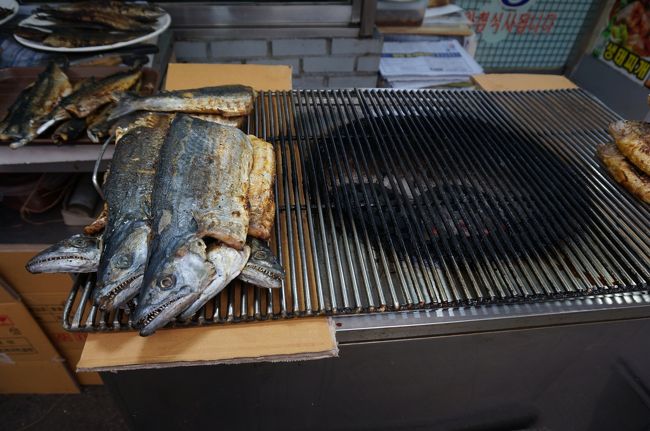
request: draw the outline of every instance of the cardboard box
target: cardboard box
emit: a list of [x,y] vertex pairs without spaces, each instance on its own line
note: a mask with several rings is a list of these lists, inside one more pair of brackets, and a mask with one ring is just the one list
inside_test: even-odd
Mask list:
[[[24,246],[21,251],[3,251],[0,255],[0,274],[18,294],[26,307],[65,361],[70,371],[74,372],[81,355],[87,334],[66,332],[62,326],[63,307],[70,291],[72,280],[68,274],[31,274],[25,270],[25,265],[30,258],[46,246],[42,246],[34,246],[32,250],[26,251]],[[97,373],[77,373],[76,377],[81,385],[93,385],[102,384],[102,380]]]
[[59,354],[18,296],[7,283],[0,279],[0,393],[78,393],[79,389],[75,380],[65,364],[65,360]]

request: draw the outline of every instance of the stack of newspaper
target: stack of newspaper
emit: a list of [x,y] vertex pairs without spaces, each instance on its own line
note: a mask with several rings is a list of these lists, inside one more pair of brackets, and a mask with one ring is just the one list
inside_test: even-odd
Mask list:
[[380,62],[380,73],[389,86],[395,88],[412,89],[441,86],[450,84],[469,83],[472,75],[484,73],[482,68],[463,48],[455,38],[441,41],[395,42],[385,42]]

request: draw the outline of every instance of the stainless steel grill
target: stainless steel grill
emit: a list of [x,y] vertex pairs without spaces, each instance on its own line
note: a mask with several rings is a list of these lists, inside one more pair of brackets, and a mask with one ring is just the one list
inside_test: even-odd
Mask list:
[[[260,93],[247,130],[275,144],[278,170],[276,186],[276,225],[272,243],[288,274],[283,288],[273,292],[234,282],[189,322],[175,322],[180,325],[337,313],[355,313],[524,301],[647,289],[650,272],[650,209],[612,181],[594,157],[595,145],[609,141],[606,126],[619,117],[582,90],[527,92],[333,90]],[[64,311],[64,326],[70,330],[130,329],[128,309],[107,315],[98,312],[89,302],[94,284],[94,274],[77,277]]]

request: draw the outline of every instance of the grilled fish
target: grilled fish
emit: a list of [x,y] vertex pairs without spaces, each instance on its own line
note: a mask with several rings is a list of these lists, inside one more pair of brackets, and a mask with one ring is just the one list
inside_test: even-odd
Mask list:
[[151,203],[154,177],[158,163],[159,154],[171,117],[149,113],[138,118],[121,137],[117,143],[111,164],[111,169],[104,188],[104,192],[108,209],[108,216],[104,236],[104,246],[98,267],[98,280],[94,301],[101,309],[108,310],[118,307],[135,295],[140,287],[148,254],[151,229]]
[[42,28],[21,26],[16,29],[15,34],[20,37],[33,41],[38,42],[46,46],[70,48],[109,45],[134,39],[146,33],[140,32],[136,32],[128,33],[120,32],[98,31],[49,26],[46,28]]
[[42,133],[55,123],[72,117],[85,118],[97,109],[113,100],[115,93],[125,92],[135,85],[140,79],[142,74],[141,70],[120,72],[82,86],[79,90],[62,99],[57,107],[47,118],[43,125],[38,129],[38,133]]
[[253,237],[249,237],[247,241],[247,245],[251,250],[249,259],[239,275],[238,279],[256,286],[266,288],[280,288],[282,281],[285,277],[285,273],[277,258],[265,242]]
[[198,118],[206,121],[210,121],[216,123],[232,127],[238,128],[242,126],[245,117],[224,117],[220,115],[216,114],[192,114],[192,117]]
[[90,23],[103,25],[108,29],[127,31],[136,31],[149,32],[154,29],[150,24],[146,24],[136,19],[115,11],[94,9],[90,8],[81,10],[65,10],[61,8],[55,8],[43,5],[35,11],[38,16],[47,19],[50,17],[62,21]]
[[60,145],[74,140],[81,136],[86,127],[86,122],[82,119],[75,118],[66,121],[59,126],[52,134],[52,139],[56,144]]
[[70,272],[79,273],[95,272],[100,257],[99,240],[95,237],[78,234],[63,240],[45,249],[29,260],[26,265],[26,269],[32,273]]
[[33,140],[39,134],[40,126],[45,122],[48,115],[59,101],[71,92],[71,85],[65,73],[54,63],[50,63],[33,84],[21,92],[16,101],[11,107],[6,117],[0,124],[0,140],[12,140],[10,148],[17,148],[25,145]]
[[252,109],[253,104],[254,92],[251,87],[240,85],[226,85],[187,90],[163,91],[155,95],[141,97],[133,95],[128,95],[121,100],[109,119],[114,119],[134,111],[142,110],[162,112],[180,112],[196,114],[217,114],[223,117],[238,117],[248,115]]
[[[97,271],[101,252],[100,248],[101,236],[81,234],[76,234],[45,249],[35,256],[27,263],[26,268],[30,273],[85,273]],[[250,256],[237,278],[238,279],[262,288],[276,288],[281,287],[281,281],[284,277],[284,271],[274,254],[264,242],[254,238],[249,237],[243,253],[250,249]],[[208,263],[214,266],[215,261],[210,254],[212,250],[208,250]],[[237,269],[229,269],[233,271]]]
[[639,169],[647,175],[650,175],[650,123],[638,121],[630,121],[622,120],[610,124],[609,129],[610,133],[615,140],[618,148],[623,155]]
[[215,128],[226,127],[180,114],[174,119],[161,150],[159,170],[156,174],[153,198],[154,222],[154,235],[151,247],[151,254],[145,273],[139,301],[134,318],[142,336],[149,335],[167,323],[197,300],[214,273],[214,268],[206,264],[207,256],[206,245],[201,238],[198,218],[210,205],[207,190],[216,181],[210,177],[220,177],[219,169],[220,165],[216,151],[220,147]]
[[218,244],[213,246],[208,250],[207,255],[208,260],[205,264],[213,268],[212,276],[208,282],[207,286],[202,290],[198,299],[194,302],[184,311],[178,316],[182,320],[186,320],[190,318],[211,299],[221,291],[234,279],[240,274],[250,256],[250,249],[247,245],[241,250],[236,250],[224,244]]
[[250,187],[249,191],[250,213],[250,221],[248,233],[254,237],[267,240],[270,238],[275,216],[275,203],[274,199],[273,186],[275,178],[275,158],[273,146],[269,143],[252,135],[248,135],[253,147],[253,166],[250,175]]
[[607,145],[601,145],[597,147],[597,154],[615,180],[633,194],[646,203],[650,204],[650,177],[642,172],[629,162],[612,143]]
[[165,13],[165,11],[155,6],[146,4],[141,4],[119,1],[83,1],[67,4],[60,5],[55,9],[66,12],[82,12],[90,10],[94,10],[113,13],[128,17],[145,22],[152,22]]

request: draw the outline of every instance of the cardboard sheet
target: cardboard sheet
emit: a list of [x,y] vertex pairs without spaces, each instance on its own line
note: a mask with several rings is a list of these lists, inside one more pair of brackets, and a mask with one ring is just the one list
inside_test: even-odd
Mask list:
[[531,74],[485,74],[481,75],[474,75],[471,79],[482,89],[488,91],[511,91],[542,90],[574,89],[578,87],[567,78],[561,75]]
[[173,90],[197,88],[209,86],[232,84],[242,84],[251,86],[256,90],[292,90],[291,70],[289,66],[219,64],[193,64],[169,63],[165,86],[166,90]]
[[78,365],[78,371],[110,371],[181,366],[270,361],[294,361],[334,357],[339,354],[334,335],[334,327],[330,318],[311,318],[266,322],[241,323],[218,326],[170,329],[157,331],[153,336],[144,338],[133,332],[109,333],[93,333],[88,335],[85,347]]

